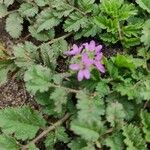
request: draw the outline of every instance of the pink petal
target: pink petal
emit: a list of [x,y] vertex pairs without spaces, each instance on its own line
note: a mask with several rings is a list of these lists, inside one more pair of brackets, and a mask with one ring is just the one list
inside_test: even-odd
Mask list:
[[87,43],[83,43],[83,46],[85,46],[85,49],[89,50],[89,44]]
[[97,54],[98,53],[101,51],[102,47],[102,45],[98,45],[95,49]]
[[83,46],[79,47],[75,44],[74,43],[72,50],[70,51],[65,52],[66,55],[76,55],[80,53],[83,47],[81,47]]
[[94,51],[96,47],[95,47],[96,45],[95,41],[92,40],[89,45],[89,49],[90,51]]
[[72,64],[68,67],[72,70],[79,70],[80,66],[77,64]]
[[96,67],[100,72],[105,73],[105,69],[103,65],[99,62],[96,61],[95,64]]
[[88,69],[84,69],[86,70],[83,70],[84,76],[86,79],[90,79],[90,71]]
[[85,63],[86,66],[89,66],[93,64],[93,61],[90,59],[89,59],[87,54],[85,53],[83,53],[82,56],[82,62]]
[[97,53],[96,57],[95,55],[95,60],[98,61],[100,61],[102,59],[103,55],[102,53]]
[[83,70],[80,70],[78,73],[78,77],[77,75],[78,81],[82,81],[84,76],[84,74]]

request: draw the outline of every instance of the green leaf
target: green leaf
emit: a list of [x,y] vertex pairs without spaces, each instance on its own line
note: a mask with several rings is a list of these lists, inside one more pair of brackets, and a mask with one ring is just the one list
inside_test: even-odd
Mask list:
[[124,141],[127,146],[127,150],[140,150],[138,149],[142,150],[146,150],[146,147],[144,139],[143,140],[142,135],[139,128],[138,127],[131,124],[124,126],[123,129],[123,135],[125,136],[125,140]]
[[150,113],[149,113],[146,111],[142,111],[141,113],[141,117],[143,126],[143,130],[145,134],[145,138],[147,142],[150,142]]
[[18,139],[24,140],[29,139],[30,139],[34,138],[37,132],[40,128],[45,126],[45,121],[40,114],[35,111],[34,111],[27,106],[22,106],[24,107],[12,108],[8,108],[1,110],[0,111],[0,127],[1,127],[3,132],[9,134],[14,134],[14,136]]
[[74,10],[73,6],[70,4],[69,3],[69,2],[65,0],[60,0],[62,1],[58,0],[54,0],[56,1],[52,3],[52,5],[55,9],[56,7],[56,11],[53,12],[54,16],[58,17],[59,18],[64,17],[62,16],[66,17]]
[[67,91],[63,88],[59,87],[61,88],[56,88],[53,93],[52,93],[50,97],[54,102],[55,108],[54,109],[57,113],[61,113],[63,110],[63,106],[66,105],[67,101]]
[[88,22],[87,18],[80,13],[79,12],[75,12],[71,14],[70,14],[68,19],[65,21],[64,28],[66,32],[71,32],[72,31],[76,32],[81,28],[85,28]]
[[52,133],[48,134],[48,136],[47,136],[45,141],[44,141],[46,149],[47,150],[54,150],[54,146],[57,141],[57,139],[55,139],[55,135],[52,131]]
[[84,140],[80,138],[77,138],[73,140],[68,144],[68,147],[72,150],[82,150],[83,148],[87,146],[87,142]]
[[36,146],[35,144],[29,144],[28,146],[28,150],[39,150]]
[[49,0],[34,0],[34,1],[38,6],[42,7],[49,4]]
[[8,13],[7,8],[4,4],[0,4],[0,18],[1,18],[5,17]]
[[150,1],[148,0],[136,0],[136,2],[139,6],[145,10],[150,13]]
[[10,59],[6,60],[8,59],[4,60],[6,59],[2,60],[0,60],[0,85],[4,84],[7,80],[7,76],[9,71],[12,71],[16,69],[16,66],[14,65],[14,61]]
[[69,138],[66,132],[65,133],[65,128],[63,127],[59,127],[57,128],[56,128],[55,132],[53,132],[49,133],[49,134],[46,139],[45,142],[44,142],[47,149],[47,150],[51,149],[49,150],[52,150],[54,149],[54,145],[58,142],[62,142],[67,143],[69,142]]
[[102,81],[98,83],[96,87],[97,94],[101,96],[99,97],[103,97],[107,95],[108,95],[110,90],[108,85],[106,85],[108,84],[103,81]]
[[112,127],[121,126],[123,125],[124,117],[125,119],[125,114],[124,109],[121,103],[117,102],[110,102],[112,103],[108,103],[108,105],[106,109],[106,116],[108,123],[109,121]]
[[103,123],[97,120],[96,122],[93,122],[89,124],[86,123],[81,120],[80,121],[78,120],[73,120],[71,123],[71,130],[73,130],[75,134],[82,136],[80,137],[82,138],[86,140],[86,141],[95,142],[97,141],[100,136],[100,133],[101,135],[104,131],[104,128]]
[[124,146],[123,139],[124,139],[122,134],[119,132],[115,132],[117,133],[113,133],[110,137],[109,135],[105,140],[106,145],[105,143],[105,145],[111,148],[109,149],[111,150],[124,150]]
[[79,110],[78,113],[78,118],[80,121],[89,122],[87,123],[92,123],[94,121],[100,120],[100,116],[104,114],[105,112],[104,108],[104,104],[102,100],[98,97],[94,97],[90,98],[86,93],[81,91],[77,95],[78,102],[77,103],[77,109]]
[[34,5],[27,3],[23,3],[22,5],[21,3],[19,10],[18,8],[19,13],[23,16],[30,17],[34,17],[38,12],[38,7],[35,5]]
[[15,38],[19,38],[19,36],[20,36],[23,29],[22,22],[23,24],[23,18],[21,17],[20,16],[18,13],[13,13],[9,15],[6,20],[6,30],[10,35],[11,37]]
[[15,0],[3,0],[5,5],[8,7],[9,6],[13,4]]
[[54,38],[55,34],[55,33],[54,29],[51,29],[47,31],[43,31],[39,33],[37,32],[38,26],[37,24],[33,26],[29,26],[29,32],[32,34],[30,35],[36,39],[36,40],[41,41],[47,41]]
[[146,46],[150,47],[150,19],[148,20],[144,23],[144,24],[142,32],[143,34],[141,38],[141,40],[144,44]]
[[114,59],[114,63],[117,67],[121,68],[125,68],[130,69],[130,70],[135,69],[135,64],[134,66],[133,58],[131,56],[127,56],[118,54]]
[[36,59],[37,55],[37,49],[38,49],[33,43],[29,42],[26,41],[24,44],[18,43],[20,44],[18,44],[13,47],[14,51],[14,54],[16,58],[15,62],[18,67],[23,67],[27,68],[35,64]]
[[0,135],[0,150],[11,150],[9,149],[14,150],[19,150],[19,146],[14,138],[11,137],[6,135]]
[[39,33],[44,30],[49,30],[56,26],[60,23],[61,20],[55,17],[52,13],[53,10],[46,8],[48,9],[44,9],[37,17],[36,23],[38,27],[37,29],[37,33]]
[[52,78],[52,74],[50,69],[47,68],[40,65],[34,65],[31,67],[25,72],[24,79],[26,83],[26,87],[28,91],[29,91],[33,94],[34,94],[39,91],[39,92],[43,92],[48,91],[48,90],[50,86],[50,82]]

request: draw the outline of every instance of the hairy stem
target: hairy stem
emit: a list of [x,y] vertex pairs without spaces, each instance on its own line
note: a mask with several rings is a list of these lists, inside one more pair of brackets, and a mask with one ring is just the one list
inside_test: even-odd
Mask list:
[[79,91],[80,90],[72,89],[67,87],[59,86],[61,85],[50,84],[51,87],[58,88],[64,88],[67,92],[74,93],[78,93]]
[[[53,39],[50,41],[45,44],[52,44],[62,39],[64,39],[70,36],[72,33],[68,33],[58,38]],[[40,44],[39,47],[40,49]]]
[[25,145],[22,146],[22,150],[27,150],[29,145],[31,144],[35,144],[36,143],[41,139],[44,137],[50,132],[54,130],[55,130],[55,128],[63,124],[63,123],[71,116],[67,113],[63,118],[59,120],[51,126],[49,127],[40,134],[34,139],[30,142]]

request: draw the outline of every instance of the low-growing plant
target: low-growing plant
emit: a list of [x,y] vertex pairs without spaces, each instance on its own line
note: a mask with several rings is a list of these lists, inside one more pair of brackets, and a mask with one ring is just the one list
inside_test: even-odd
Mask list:
[[[2,44],[0,47],[0,84],[6,81],[8,73],[16,73],[16,76],[24,80],[27,91],[33,96],[40,109],[35,110],[29,106],[24,106],[13,108],[0,109],[0,149],[5,150],[28,150],[35,150],[39,149],[40,142],[44,149],[51,150],[56,149],[57,145],[62,144],[67,148],[73,150],[95,150],[100,149],[123,150],[147,150],[150,142],[150,114],[149,110],[150,90],[150,49],[149,51],[150,42],[149,21],[147,17],[149,14],[150,5],[148,1],[140,0],[135,1],[140,5],[134,6],[131,2],[122,0],[104,0],[100,1],[88,0],[28,0],[16,1],[19,8],[15,10],[10,10],[9,6],[16,2],[12,0],[10,1],[4,0],[0,2],[0,17],[6,17],[6,29],[12,37],[17,38],[21,36],[24,20],[29,21],[29,31],[32,37],[42,42],[38,45],[30,41],[24,41],[13,46],[12,54],[8,53],[7,49]],[[120,41],[124,47],[128,48],[133,45],[135,49],[134,55],[124,51],[108,58],[104,54],[104,44],[115,43]],[[98,40],[86,40],[70,43],[66,38],[71,35],[76,39],[92,36]],[[60,56],[65,60],[64,64],[68,68],[62,71],[58,70]],[[62,29],[60,25],[62,25],[63,29],[62,33],[67,32],[67,34],[53,38],[59,34],[55,32]],[[137,10],[142,11],[141,17],[146,13],[144,18],[140,21]],[[100,38],[104,43],[100,43]],[[138,48],[134,46],[138,44]]]

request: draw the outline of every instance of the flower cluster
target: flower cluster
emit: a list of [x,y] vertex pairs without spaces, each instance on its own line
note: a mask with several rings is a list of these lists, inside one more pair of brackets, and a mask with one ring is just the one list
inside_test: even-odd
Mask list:
[[82,81],[85,77],[85,79],[90,79],[90,72],[93,67],[94,67],[102,73],[105,73],[105,69],[102,63],[101,64],[102,57],[103,55],[101,51],[102,49],[102,45],[96,45],[95,41],[92,40],[90,43],[84,43],[80,46],[76,46],[78,45],[74,44],[71,50],[64,53],[67,55],[72,56],[73,56],[73,64],[72,64],[68,67],[72,70],[78,71],[78,77],[77,75],[78,81]]

